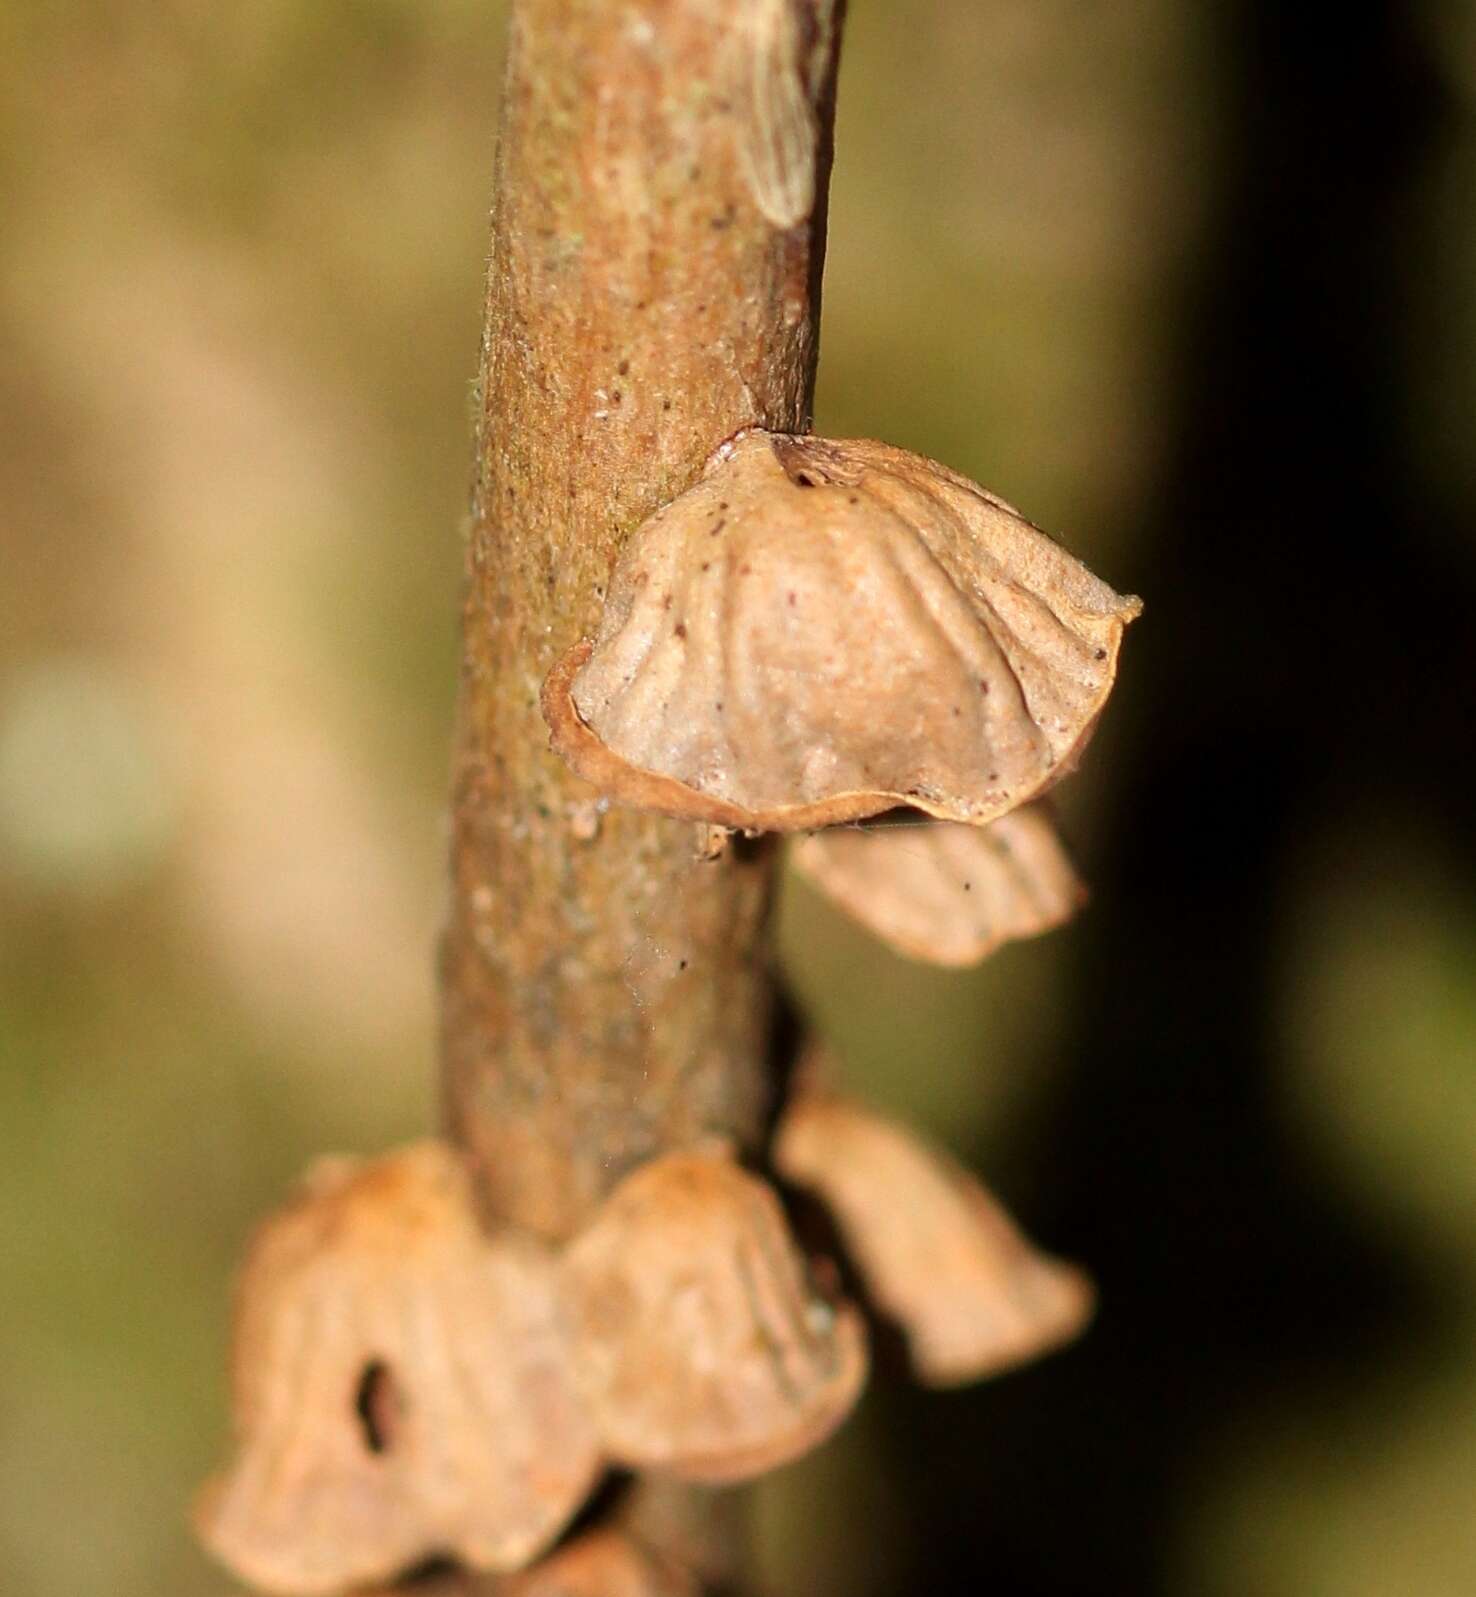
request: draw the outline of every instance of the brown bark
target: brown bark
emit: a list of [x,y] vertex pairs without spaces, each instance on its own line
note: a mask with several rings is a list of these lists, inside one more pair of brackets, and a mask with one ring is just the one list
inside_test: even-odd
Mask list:
[[814,369],[834,48],[832,0],[515,0],[497,171],[453,789],[452,902],[442,950],[445,1095],[450,1128],[470,1157],[487,1212],[564,1238],[624,1172],[645,1159],[720,1131],[751,1147],[764,1119],[770,993],[761,941],[772,866],[763,854],[699,860],[694,826],[620,809],[598,814],[596,793],[549,752],[538,687],[556,657],[594,627],[612,562],[625,536],[650,512],[691,483],[711,448],[747,424],[794,432],[808,426]]

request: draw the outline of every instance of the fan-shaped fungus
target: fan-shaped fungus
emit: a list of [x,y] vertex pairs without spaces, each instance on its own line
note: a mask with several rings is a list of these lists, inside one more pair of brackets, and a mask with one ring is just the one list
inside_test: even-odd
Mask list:
[[1001,817],[982,828],[942,821],[882,822],[856,827],[833,827],[794,840],[788,857],[798,872],[866,928],[904,955],[946,966],[976,965],[1006,941],[1034,936],[1064,924],[1084,902],[1087,894],[1042,806],[1032,805]]
[[813,1191],[828,1207],[877,1307],[904,1332],[917,1376],[927,1385],[944,1386],[974,1381],[1050,1351],[1079,1333],[1090,1317],[1094,1297],[1089,1281],[1078,1268],[1036,1251],[980,1183],[940,1151],[868,1109],[842,1098],[813,1092],[803,1094],[785,1111],[774,1149],[775,1167],[788,1179]]
[[1064,773],[1089,736],[1112,685],[1123,627],[1140,611],[1139,600],[1118,596],[1053,541],[984,489],[924,458],[871,440],[831,441],[751,430],[717,451],[699,481],[637,529],[616,563],[598,634],[564,655],[546,680],[542,702],[557,751],[612,799],[675,815],[753,831],[809,829],[908,805],[939,817],[982,825],[1027,801]]
[[592,1427],[572,1387],[558,1314],[555,1264],[538,1243],[508,1234],[488,1239],[478,1228],[462,1166],[447,1147],[428,1141],[370,1162],[333,1158],[314,1165],[299,1195],[257,1231],[239,1280],[231,1374],[238,1449],[228,1469],[203,1491],[196,1515],[207,1546],[244,1579],[271,1591],[324,1594],[392,1574],[435,1553],[453,1553],[475,1568],[517,1568],[551,1542],[585,1498],[602,1464]]
[[860,1391],[867,1368],[863,1329],[852,1307],[828,1303],[811,1287],[778,1200],[767,1184],[743,1171],[724,1149],[718,1147],[660,1157],[628,1175],[564,1256],[564,1276],[576,1372],[608,1455],[620,1462],[695,1480],[718,1482],[749,1478],[802,1454],[840,1424]]

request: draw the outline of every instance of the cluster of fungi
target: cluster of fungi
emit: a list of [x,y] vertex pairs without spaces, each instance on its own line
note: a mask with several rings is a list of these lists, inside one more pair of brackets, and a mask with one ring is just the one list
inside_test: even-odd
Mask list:
[[[581,1232],[560,1249],[512,1227],[484,1228],[458,1153],[433,1140],[370,1161],[320,1160],[288,1206],[259,1229],[239,1281],[233,1366],[236,1455],[199,1501],[205,1543],[242,1578],[268,1591],[312,1597],[382,1581],[435,1555],[504,1575],[507,1593],[687,1593],[697,1582],[609,1524],[561,1538],[611,1468],[706,1484],[748,1481],[810,1450],[842,1423],[864,1386],[868,1364],[865,1319],[831,1260],[808,1257],[777,1187],[720,1139],[656,1157],[626,1174]],[[698,482],[634,532],[613,569],[599,632],[565,654],[545,681],[542,704],[556,751],[607,800],[701,823],[702,851],[720,850],[731,833],[790,833],[793,866],[905,955],[958,966],[1065,921],[1084,894],[1039,797],[1075,764],[1111,690],[1123,628],[1139,611],[1003,502],[945,468],[888,445],[747,431],[718,448]],[[1093,1291],[1082,1272],[1035,1249],[977,1180],[913,1133],[839,1094],[811,1057],[776,1120],[768,1165],[788,1190],[822,1206],[868,1311],[899,1329],[918,1380],[938,1387],[977,1380],[1063,1344],[1089,1319]]]

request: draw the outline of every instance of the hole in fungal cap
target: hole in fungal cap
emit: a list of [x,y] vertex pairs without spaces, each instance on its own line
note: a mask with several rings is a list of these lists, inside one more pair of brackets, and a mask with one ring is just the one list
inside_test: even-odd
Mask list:
[[400,1401],[397,1387],[386,1364],[376,1360],[365,1366],[355,1393],[354,1407],[367,1451],[377,1455],[387,1452],[393,1444],[400,1420]]

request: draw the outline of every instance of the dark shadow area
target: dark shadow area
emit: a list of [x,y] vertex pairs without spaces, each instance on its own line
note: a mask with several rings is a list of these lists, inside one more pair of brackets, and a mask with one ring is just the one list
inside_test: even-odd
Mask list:
[[941,1398],[880,1393],[894,1490],[904,1496],[915,1559],[898,1591],[1167,1595],[1164,1557],[1186,1482],[1231,1419],[1308,1388],[1355,1393],[1393,1363],[1417,1361],[1439,1326],[1432,1284],[1415,1277],[1387,1227],[1303,1154],[1277,1118],[1272,927],[1288,859],[1333,816],[1386,799],[1444,836],[1450,856],[1471,872],[1469,698],[1476,672],[1476,592],[1446,551],[1468,536],[1405,455],[1406,311],[1424,269],[1407,227],[1415,186],[1446,138],[1455,111],[1418,35],[1415,9],[1389,1],[1343,9],[1331,23],[1270,0],[1225,8],[1220,42],[1226,98],[1212,219],[1181,345],[1180,432],[1162,481],[1145,491],[1142,568],[1113,574],[1148,600],[1126,648],[1115,751],[1128,769],[1117,826],[1094,860],[1095,911],[1082,928],[1071,1071],[1038,1137],[1038,1189],[1055,1212],[1020,1205],[1040,1231],[1091,1263],[1105,1294],[1098,1325],[1077,1350],[999,1383]]

